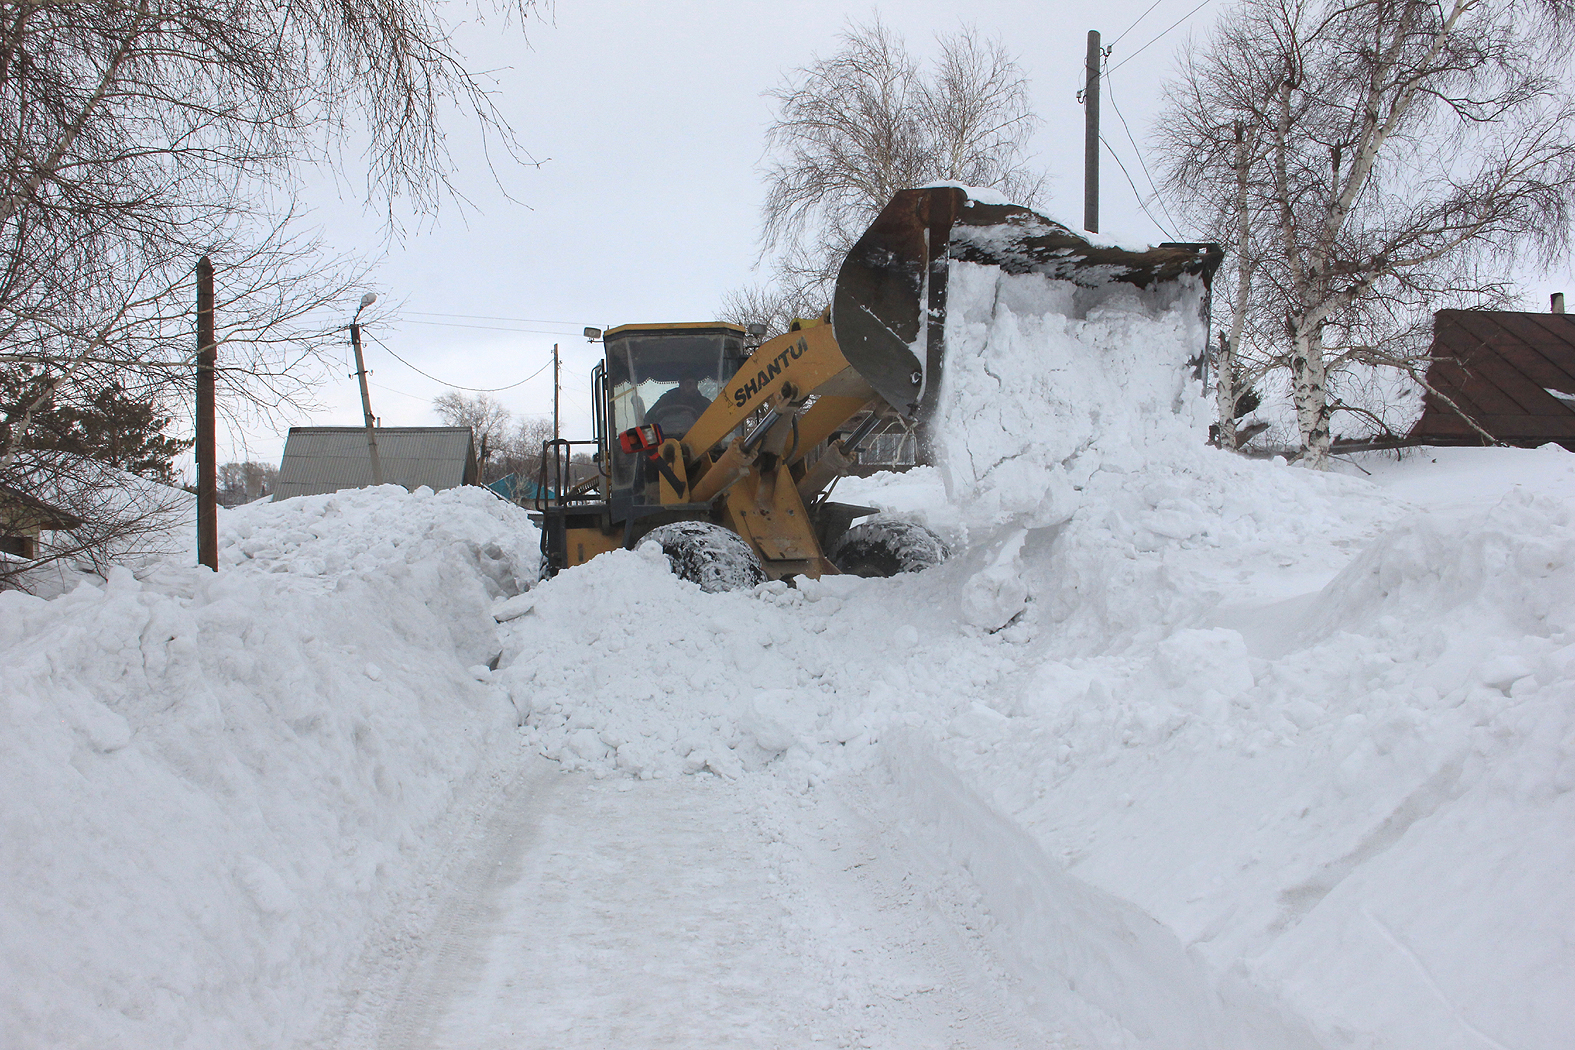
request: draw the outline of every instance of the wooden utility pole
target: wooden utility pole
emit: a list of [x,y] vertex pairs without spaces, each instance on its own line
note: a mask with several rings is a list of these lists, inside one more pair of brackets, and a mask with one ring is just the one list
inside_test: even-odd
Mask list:
[[206,255],[197,262],[197,345],[195,445],[197,476],[197,540],[199,565],[217,570],[217,488],[215,408],[216,392],[216,346],[214,316],[214,273],[210,259]]
[[560,439],[559,406],[559,345],[554,343],[553,351],[554,392],[553,401],[553,420],[554,440]]
[[[360,334],[360,326],[355,320],[349,326],[359,382],[360,395],[362,401],[373,485],[379,486],[384,483],[375,433],[375,418],[371,412],[366,369],[364,365]],[[376,296],[368,292],[362,303],[362,308],[374,301]]]
[[1085,182],[1084,227],[1088,232],[1099,232],[1099,164],[1100,148],[1099,113],[1101,48],[1099,32],[1089,30],[1087,40],[1085,106]]

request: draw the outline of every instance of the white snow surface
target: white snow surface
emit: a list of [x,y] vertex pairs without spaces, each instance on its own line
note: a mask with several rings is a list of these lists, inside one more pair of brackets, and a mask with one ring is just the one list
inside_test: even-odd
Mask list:
[[1207,434],[1208,409],[1186,365],[1205,337],[1198,315],[1198,288],[1190,284],[1178,295],[1174,284],[1147,292],[1120,283],[1089,290],[1036,274],[1009,275],[994,267],[954,261],[949,269],[945,372],[931,431],[951,501],[981,524],[999,525],[1013,518],[1032,528],[1064,523],[1078,507],[1084,486],[1097,471],[1129,473],[1151,460],[1169,462],[1192,457]]
[[982,282],[956,273],[960,324],[981,324],[979,364],[948,360],[947,466],[843,482],[837,495],[932,525],[957,552],[944,566],[885,581],[841,577],[713,595],[673,577],[655,547],[608,554],[531,588],[538,538],[521,513],[480,490],[408,494],[393,487],[250,506],[221,516],[222,572],[169,566],[51,599],[0,594],[0,813],[0,1044],[9,1047],[745,1047],[1564,1048],[1575,1017],[1575,457],[1559,448],[1435,450],[1319,473],[1203,448],[1184,361],[1190,306]]
[[490,600],[505,591],[499,566],[536,546],[523,515],[480,489],[434,495],[385,489],[256,505],[221,514],[221,573],[170,565],[140,581],[124,568],[49,602],[16,592],[0,593],[0,813],[0,1044],[8,1048],[288,1046],[304,1036],[324,993],[355,954],[379,903],[411,876],[408,857],[430,847],[430,833],[490,748],[511,736],[515,718],[507,700],[470,670],[498,653]]

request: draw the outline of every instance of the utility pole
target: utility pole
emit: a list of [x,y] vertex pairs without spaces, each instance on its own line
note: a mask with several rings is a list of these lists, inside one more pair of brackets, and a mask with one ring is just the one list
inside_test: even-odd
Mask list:
[[210,259],[205,255],[197,262],[197,344],[195,446],[197,477],[197,543],[199,564],[217,571],[217,493],[215,404],[216,396],[216,346],[214,316],[214,272]]
[[1101,48],[1099,31],[1089,31],[1087,39],[1086,78],[1084,97],[1085,111],[1085,182],[1084,227],[1087,231],[1098,232],[1099,208],[1099,163],[1100,149],[1099,114]]
[[364,365],[358,320],[359,313],[377,300],[374,292],[365,293],[349,327],[357,370],[355,374],[358,378],[366,431],[373,484],[379,486],[384,483],[375,433],[375,419],[371,411],[366,369]]
[[553,418],[554,440],[560,439],[559,412],[559,345],[554,343],[553,350],[554,390],[553,407]]

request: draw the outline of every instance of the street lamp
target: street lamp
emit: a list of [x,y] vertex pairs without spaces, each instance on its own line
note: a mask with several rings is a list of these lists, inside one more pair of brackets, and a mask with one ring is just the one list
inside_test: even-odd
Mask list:
[[357,370],[355,374],[358,379],[363,409],[373,484],[379,486],[384,483],[375,433],[375,423],[370,404],[367,374],[364,365],[358,319],[361,312],[376,301],[376,293],[366,292],[362,298],[349,327]]

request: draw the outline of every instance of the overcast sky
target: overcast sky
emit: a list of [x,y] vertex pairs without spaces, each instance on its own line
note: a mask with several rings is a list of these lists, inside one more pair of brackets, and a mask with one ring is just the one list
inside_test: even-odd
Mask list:
[[[549,22],[531,21],[524,35],[499,25],[467,24],[457,38],[472,70],[494,70],[498,106],[540,167],[516,165],[494,152],[491,166],[473,127],[457,116],[448,124],[457,189],[468,199],[388,245],[371,287],[399,316],[366,329],[373,409],[384,425],[436,425],[431,399],[450,385],[506,389],[493,394],[518,415],[551,413],[551,345],[562,347],[565,437],[589,437],[589,374],[601,348],[580,336],[581,328],[634,322],[710,320],[727,289],[765,278],[756,265],[764,131],[774,112],[766,93],[795,68],[834,50],[846,24],[879,15],[921,57],[934,52],[934,37],[966,23],[1004,42],[1026,71],[1041,124],[1031,143],[1032,163],[1050,175],[1050,214],[1081,225],[1084,108],[1077,102],[1089,29],[1114,48],[1104,89],[1103,134],[1146,198],[1149,192],[1133,141],[1146,147],[1162,84],[1189,38],[1204,35],[1229,0],[1111,0],[1098,4],[973,0],[966,4],[913,0],[876,7],[815,0],[666,0],[556,0]],[[324,407],[310,416],[232,434],[219,459],[278,460],[287,423],[356,425],[360,410],[347,347],[345,362],[318,393]],[[1131,240],[1157,243],[1192,231],[1162,230],[1143,211],[1126,177],[1107,152],[1101,167],[1101,230]],[[379,251],[379,223],[324,185],[315,191],[313,220],[336,252]],[[360,174],[349,170],[342,182],[355,187]]]

